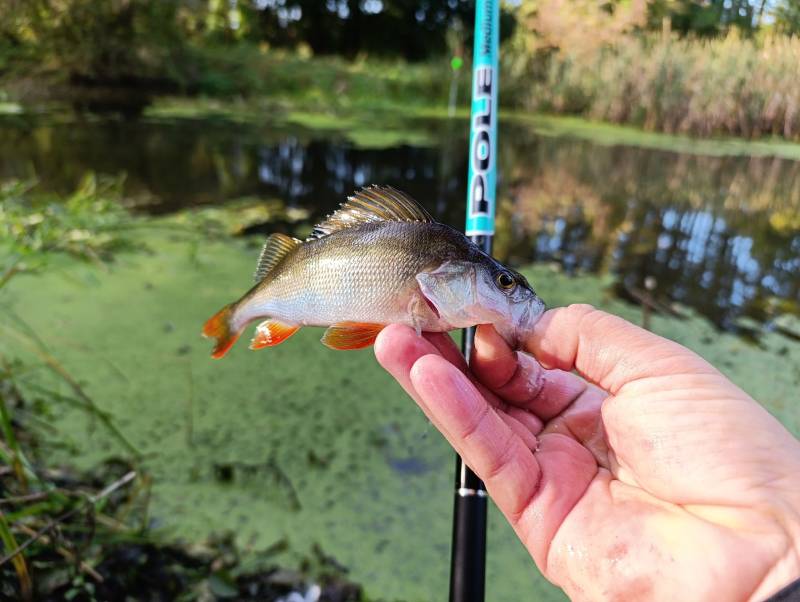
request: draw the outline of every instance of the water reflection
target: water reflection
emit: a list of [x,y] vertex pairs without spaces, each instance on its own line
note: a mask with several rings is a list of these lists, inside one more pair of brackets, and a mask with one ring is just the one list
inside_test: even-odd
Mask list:
[[[623,147],[606,147],[579,140],[536,136],[521,126],[505,126],[500,133],[502,182],[496,254],[517,264],[537,260],[557,261],[568,270],[611,271],[629,289],[641,288],[648,276],[657,282],[656,294],[692,305],[722,327],[732,328],[742,315],[767,320],[776,308],[796,310],[800,292],[800,163],[776,158],[705,157]],[[417,197],[440,219],[458,227],[462,226],[466,176],[466,131],[463,122],[431,122],[424,124],[442,143],[437,147],[398,146],[378,149],[357,148],[342,135],[325,135],[287,126],[260,129],[216,121],[100,121],[53,123],[16,118],[0,122],[0,179],[36,174],[46,187],[67,193],[87,170],[128,174],[128,192],[148,201],[146,210],[156,213],[246,196],[276,197],[293,206],[309,209],[314,219],[332,210],[354,188],[372,182],[393,184]]]
[[537,175],[531,175],[527,165],[509,165],[514,212],[511,254],[519,261],[533,249],[537,259],[557,260],[568,269],[609,270],[619,275],[622,282],[630,288],[643,288],[646,277],[655,278],[659,292],[697,308],[722,327],[733,327],[742,314],[763,321],[779,308],[792,304],[795,312],[800,294],[800,163],[774,158],[701,157],[629,148],[603,149],[581,141],[532,141],[517,148],[536,165]]

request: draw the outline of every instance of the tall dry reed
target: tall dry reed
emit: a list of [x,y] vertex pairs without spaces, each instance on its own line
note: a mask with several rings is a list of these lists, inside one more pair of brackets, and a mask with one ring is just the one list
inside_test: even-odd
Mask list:
[[583,115],[595,119],[641,126],[649,130],[700,135],[732,135],[750,137],[772,135],[794,140],[800,139],[800,38],[775,35],[759,40],[743,39],[735,35],[720,39],[681,39],[675,36],[624,36],[594,52],[540,51],[529,57],[521,68],[519,57],[512,57],[515,101],[530,110]]

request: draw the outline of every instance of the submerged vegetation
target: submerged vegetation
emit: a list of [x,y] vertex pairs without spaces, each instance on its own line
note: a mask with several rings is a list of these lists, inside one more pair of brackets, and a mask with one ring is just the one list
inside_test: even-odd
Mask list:
[[5,262],[0,279],[0,286],[6,283],[15,273],[42,268],[47,259],[54,254],[64,253],[100,264],[111,259],[114,253],[125,249],[130,245],[124,231],[134,220],[121,203],[123,178],[98,177],[89,172],[84,178],[77,190],[66,198],[40,193],[35,190],[36,183],[11,180],[0,184],[0,251]]

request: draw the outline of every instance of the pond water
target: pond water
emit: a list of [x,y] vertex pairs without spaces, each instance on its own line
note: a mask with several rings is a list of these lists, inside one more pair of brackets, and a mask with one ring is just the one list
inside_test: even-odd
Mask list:
[[[223,362],[213,362],[198,330],[211,313],[248,285],[259,244],[255,239],[215,238],[169,228],[140,228],[130,235],[145,238],[150,252],[121,254],[110,270],[68,259],[34,276],[16,278],[0,300],[0,319],[27,324],[144,455],[143,469],[152,477],[151,525],[193,543],[219,533],[235,533],[245,556],[297,567],[316,544],[347,568],[373,599],[416,601],[446,597],[452,501],[452,451],[368,352],[334,353],[319,344],[319,329],[304,328],[283,346],[253,354],[241,342]],[[521,122],[502,129],[502,186],[496,254],[520,266],[535,260],[558,262],[565,270],[526,265],[525,273],[553,305],[585,300],[636,322],[642,317],[639,309],[607,295],[605,280],[586,275],[570,278],[562,272],[613,273],[621,291],[641,288],[646,277],[656,278],[655,294],[693,306],[724,328],[741,329],[747,316],[768,323],[779,310],[795,311],[800,283],[800,163],[778,158],[709,157],[600,144],[569,137],[540,136]],[[68,194],[88,170],[110,174],[127,173],[126,191],[139,202],[136,210],[163,215],[185,207],[228,203],[245,196],[281,201],[310,213],[304,227],[331,210],[356,186],[374,182],[394,184],[419,198],[438,218],[460,227],[463,219],[466,137],[463,121],[418,121],[412,125],[420,133],[405,141],[354,136],[340,128],[315,129],[287,124],[253,126],[216,119],[167,119],[66,121],[23,117],[0,120],[0,179],[37,176],[43,188]],[[758,346],[700,320],[652,316],[652,330],[695,349],[766,406],[795,434],[800,433],[800,418],[794,401],[800,382],[800,344],[776,332],[763,332]],[[488,599],[503,601],[529,597],[550,602],[564,599],[536,571],[506,523],[492,506],[489,522]],[[51,460],[90,467],[120,451],[117,441],[69,404],[53,403],[42,439]],[[18,385],[33,400],[43,389],[69,395],[62,382],[37,369],[21,375]],[[13,340],[0,340],[0,353],[22,353]],[[272,223],[262,231],[298,226]]]
[[[797,313],[800,294],[800,162],[769,156],[704,156],[625,146],[609,146],[563,136],[540,136],[522,123],[505,123],[500,132],[501,184],[496,255],[517,265],[541,260],[558,262],[569,272],[580,270],[615,274],[618,294],[635,297],[648,280],[657,299],[677,301],[692,307],[724,329],[745,330],[748,317],[764,323],[783,310]],[[333,209],[353,188],[370,183],[389,183],[414,195],[441,220],[461,228],[465,195],[467,130],[464,120],[418,120],[408,126],[425,134],[414,144],[358,144],[338,129],[316,130],[292,124],[250,125],[217,119],[67,120],[16,117],[0,120],[0,178],[37,176],[43,188],[68,193],[88,170],[109,174],[126,173],[126,192],[142,200],[141,210],[160,214],[188,206],[221,203],[244,196],[279,198],[290,206],[308,209],[312,221]]]

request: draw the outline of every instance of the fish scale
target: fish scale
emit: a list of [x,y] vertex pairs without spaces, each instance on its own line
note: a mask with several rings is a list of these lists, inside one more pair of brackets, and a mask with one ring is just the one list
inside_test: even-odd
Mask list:
[[[340,231],[318,240],[310,241],[298,248],[290,259],[276,269],[271,281],[261,288],[265,302],[250,306],[252,315],[267,315],[303,325],[327,325],[339,321],[383,322],[387,319],[410,324],[407,308],[412,296],[419,293],[415,278],[418,273],[433,265],[439,265],[458,251],[443,238],[436,246],[428,245],[428,252],[418,252],[430,238],[426,231],[432,228],[441,229],[441,224],[386,222]],[[433,320],[435,316],[429,309],[425,314],[426,319]]]
[[529,331],[545,307],[521,275],[501,265],[453,228],[434,221],[424,209],[406,195],[390,187],[370,186],[354,194],[339,210],[317,225],[306,242],[275,233],[267,239],[256,273],[258,281],[241,299],[224,307],[205,324],[203,334],[218,340],[212,356],[222,357],[252,320],[269,318],[258,326],[251,348],[256,349],[281,343],[303,326],[329,326],[322,342],[336,349],[354,349],[370,345],[382,327],[391,323],[407,324],[419,331],[443,331],[483,323],[493,323],[504,338],[516,341],[522,332]]

